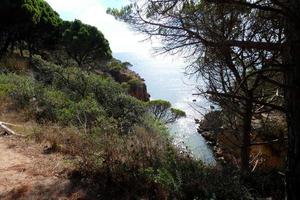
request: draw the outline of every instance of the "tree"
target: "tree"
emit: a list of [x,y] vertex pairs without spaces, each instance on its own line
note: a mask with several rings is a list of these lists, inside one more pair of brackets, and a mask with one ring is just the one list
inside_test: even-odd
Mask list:
[[[264,78],[266,71],[259,67],[262,62],[263,54],[256,54],[252,52],[246,52],[242,50],[235,52],[233,50],[231,59],[229,59],[230,63],[226,63],[226,59],[222,55],[214,56],[206,56],[205,62],[194,67],[200,72],[206,84],[206,88],[198,88],[200,95],[204,96],[222,109],[225,117],[225,127],[232,129],[233,136],[239,142],[234,144],[235,146],[239,147],[241,151],[240,155],[241,159],[241,169],[246,172],[249,172],[250,159],[250,146],[256,143],[250,138],[253,131],[252,122],[255,119],[260,119],[264,113],[267,113],[276,109],[284,112],[284,108],[282,105],[282,98],[279,92],[280,90],[278,86],[266,83]],[[268,77],[273,80],[282,74],[279,72],[269,72]],[[245,62],[238,62],[243,58]]]
[[[289,199],[298,199],[297,187],[300,183],[300,126],[297,121],[300,117],[300,106],[297,102],[300,97],[300,90],[299,86],[300,80],[300,46],[299,42],[300,38],[300,16],[299,14],[300,4],[299,0],[292,0],[287,2],[275,0],[267,1],[229,0],[215,1],[217,0],[194,1],[179,0],[171,1],[150,0],[144,3],[136,3],[121,10],[121,12],[111,12],[119,19],[124,20],[131,24],[133,28],[152,37],[161,37],[164,45],[164,51],[169,52],[187,52],[196,57],[201,57],[205,52],[208,47],[214,47],[218,50],[226,49],[239,49],[270,52],[277,51],[280,53],[280,59],[271,65],[280,67],[284,74],[285,80],[285,84],[281,85],[285,91],[285,100],[287,117],[289,144],[287,178],[287,191]],[[212,8],[220,9],[225,6],[231,7],[231,13],[235,13],[238,9],[244,17],[240,19],[240,24],[245,24],[244,29],[247,34],[248,32],[248,26],[265,18],[265,26],[256,26],[256,34],[245,35],[249,37],[228,37],[222,38],[216,33],[214,29],[208,29],[203,24],[218,22],[219,18],[214,21],[205,21],[204,15],[211,12],[201,13],[204,6],[211,6]],[[283,33],[283,38],[270,38],[267,40],[261,38],[268,26],[271,31],[278,32],[279,28]],[[232,23],[226,23],[223,27],[231,27]],[[206,37],[206,33],[212,33],[213,37]],[[278,23],[271,23],[274,19],[278,19]],[[237,30],[241,27],[233,27],[232,30]],[[226,14],[224,18],[230,18]],[[269,32],[265,35],[268,36]]]
[[62,36],[63,43],[67,52],[69,56],[75,60],[80,67],[82,67],[86,64],[89,64],[96,59],[112,59],[111,52],[108,41],[104,37],[104,36],[97,28],[83,23],[79,20],[75,20],[74,22],[65,22],[62,27],[63,31]]
[[0,2],[0,29],[1,39],[0,43],[1,49],[0,55],[5,54],[10,46],[12,50],[18,41],[21,45],[21,43],[26,42],[28,48],[31,54],[35,46],[39,43],[43,43],[47,39],[51,38],[56,29],[61,22],[62,21],[57,13],[43,0],[21,0],[11,1],[5,0]]
[[22,33],[20,38],[24,40],[27,44],[30,55],[31,55],[37,50],[48,49],[46,50],[53,48],[57,45],[60,38],[59,32],[59,28],[60,26],[63,22],[61,18],[59,17],[58,13],[53,10],[48,3],[43,0],[39,0],[38,2],[40,13],[40,18],[39,22],[35,25],[28,27],[29,28],[25,31],[27,32]]
[[[275,23],[281,23],[276,17],[271,21],[262,18],[254,23],[249,23],[250,19],[259,14],[236,7],[233,13],[231,6],[218,7],[205,3],[195,3],[187,1],[176,1],[179,5],[169,2],[159,4],[158,1],[150,1],[151,9],[146,9],[143,7],[135,13],[130,12],[132,5],[126,8],[119,13],[116,10],[110,11],[114,14],[123,19],[124,13],[129,13],[125,20],[129,20],[135,28],[152,36],[162,36],[162,40],[165,45],[163,51],[170,52],[178,51],[180,49],[187,51],[191,50],[196,60],[192,66],[193,73],[200,75],[207,81],[207,86],[206,90],[201,90],[201,94],[205,94],[208,98],[218,104],[223,108],[235,114],[235,122],[238,118],[239,125],[235,126],[235,131],[240,134],[241,148],[241,168],[245,171],[249,171],[249,150],[251,143],[250,138],[253,115],[256,114],[258,107],[262,113],[261,105],[267,108],[265,109],[276,108],[282,110],[283,108],[275,105],[268,101],[267,95],[257,91],[261,89],[260,85],[265,81],[263,74],[271,69],[265,59],[269,62],[278,59],[278,51],[256,51],[239,48],[234,49],[229,46],[218,47],[217,45],[224,42],[229,38],[233,40],[253,37],[262,40],[269,40],[269,38],[276,38],[274,42],[281,43],[282,34],[281,27],[277,28],[278,32],[274,32],[274,30],[269,28]],[[259,33],[256,29],[264,27]],[[273,79],[270,75],[269,80]],[[142,10],[146,10],[145,14]]]
[[155,120],[165,123],[165,124],[172,123],[181,118],[186,116],[186,113],[183,111],[178,109],[172,108],[171,107],[171,103],[167,101],[161,100],[153,100],[148,102],[147,101],[147,106],[148,112],[152,114]]

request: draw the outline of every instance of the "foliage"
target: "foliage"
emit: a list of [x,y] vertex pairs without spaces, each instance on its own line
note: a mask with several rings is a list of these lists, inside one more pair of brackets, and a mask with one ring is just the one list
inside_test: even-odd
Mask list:
[[168,121],[168,122],[172,121],[173,122],[180,118],[185,117],[186,117],[186,113],[183,111],[179,109],[173,108],[171,108],[171,115],[172,115]]
[[0,77],[0,98],[3,97],[1,98],[8,96],[13,89],[15,88],[15,84],[14,84],[13,80],[17,80],[21,77],[20,76],[13,74],[2,74],[1,72]]
[[135,98],[128,95],[121,94],[114,99],[112,103],[112,107],[108,108],[108,113],[110,113],[114,118],[118,120],[119,124],[119,127],[121,131],[126,133],[130,131],[133,126],[134,125],[141,122],[143,118],[145,112],[145,108],[143,102],[140,101]]
[[[0,2],[0,33],[1,37],[0,44],[1,50],[0,54],[1,56],[7,51],[9,46],[13,49],[17,41],[21,46],[25,41],[28,49],[32,54],[35,47],[40,46],[44,47],[49,46],[51,39],[51,43],[54,43],[56,38],[57,28],[62,21],[57,13],[50,7],[48,3],[43,0],[23,0],[9,1],[5,0]],[[48,45],[42,44],[46,42],[48,41]]]
[[73,102],[67,107],[63,108],[59,111],[59,115],[58,117],[59,121],[63,122],[66,124],[77,124],[81,127],[83,127],[85,131],[89,130],[97,125],[98,120],[102,120],[100,119],[107,114],[105,112],[104,110],[93,97],[85,97],[85,98],[81,100],[78,102]]
[[131,4],[126,6],[125,6],[120,9],[112,8],[108,8],[106,12],[108,13],[106,14],[109,14],[113,16],[117,19],[121,19],[125,21],[131,20],[130,15],[132,12],[133,5]]
[[90,131],[91,129],[99,126],[100,129],[108,129],[102,125],[105,124],[112,129],[117,128],[121,134],[131,132],[135,124],[142,123],[144,117],[145,109],[144,103],[126,94],[121,85],[115,82],[113,79],[85,71],[79,68],[73,67],[62,68],[46,61],[35,55],[32,61],[34,72],[34,76],[37,82],[28,76],[19,76],[11,74],[1,75],[1,92],[11,96],[18,107],[22,108],[26,107],[35,115],[37,119],[42,121],[47,120],[65,125],[73,125],[84,128],[84,130]]
[[93,61],[97,59],[111,59],[111,52],[108,41],[104,37],[104,36],[97,28],[83,23],[79,20],[75,20],[74,22],[64,22],[63,26],[63,33],[62,37],[63,43],[69,56],[75,60],[79,66],[83,67],[83,65],[88,64]]
[[8,72],[20,73],[25,72],[28,68],[29,62],[25,59],[18,56],[13,56],[9,57],[3,57],[0,62],[0,73],[10,73]]
[[141,80],[137,78],[134,78],[130,80],[129,79],[128,83],[131,90],[138,87],[142,85],[142,81]]
[[63,109],[68,106],[71,102],[68,98],[66,94],[61,91],[54,89],[56,88],[46,87],[41,86],[35,90],[35,101],[30,104],[29,105],[33,111],[35,115],[38,120],[44,120],[57,121],[61,109]]
[[[56,122],[62,125],[80,127],[68,130],[59,127],[48,135],[59,150],[79,157],[81,173],[86,179],[103,198],[156,199],[250,199],[249,190],[256,196],[274,194],[282,197],[282,183],[269,181],[274,177],[279,180],[278,174],[264,179],[253,178],[242,182],[238,172],[231,168],[211,169],[205,167],[199,162],[179,153],[172,145],[165,127],[159,121],[170,123],[186,114],[182,111],[172,108],[170,103],[162,100],[151,101],[146,105],[132,97],[128,96],[121,86],[110,78],[97,75],[90,70],[84,71],[80,68],[67,66],[58,66],[44,60],[33,58],[34,73],[35,81],[30,75],[0,74],[0,97],[9,95],[17,107],[30,109],[38,120]],[[183,53],[192,51],[196,59],[194,70],[201,73],[207,81],[210,98],[224,107],[228,105],[239,112],[235,116],[243,115],[248,99],[261,101],[254,104],[258,109],[269,108],[261,99],[274,103],[283,102],[272,99],[275,90],[267,91],[262,86],[266,78],[280,84],[271,74],[265,75],[264,70],[277,70],[269,63],[283,60],[276,50],[247,48],[249,43],[275,42],[280,44],[283,40],[281,19],[262,12],[228,4],[220,6],[216,3],[210,3],[206,1],[146,1],[141,10],[136,3],[118,10],[109,8],[108,12],[129,23],[142,32],[152,35],[163,37],[164,50],[175,53],[179,51]],[[13,53],[15,46],[19,47],[22,55],[22,49],[25,44],[31,55],[61,40],[65,49],[80,67],[89,69],[96,59],[111,59],[111,52],[108,43],[100,31],[93,27],[82,23],[78,20],[61,24],[61,20],[56,12],[43,0],[21,0],[11,1],[3,0],[0,4],[0,56],[7,52],[9,47]],[[111,62],[107,70],[119,71],[128,67],[126,63]],[[216,122],[211,126],[219,126],[220,115],[215,111],[207,116]],[[263,131],[273,131],[277,127],[266,124]],[[128,83],[129,87],[135,87],[140,83],[134,79]],[[252,107],[246,115],[251,123],[252,111],[257,109]],[[144,113],[147,108],[153,116]],[[232,96],[224,98],[223,93]],[[59,26],[63,35],[57,31]],[[249,39],[247,44],[239,45]],[[41,132],[47,132],[47,126]],[[264,187],[259,188],[261,181]]]
[[[199,94],[221,107],[224,111],[223,115],[227,115],[234,133],[241,143],[241,169],[245,171],[249,170],[249,147],[251,142],[252,120],[257,114],[266,113],[273,109],[284,111],[281,99],[278,94],[279,88],[283,86],[282,78],[282,70],[278,65],[278,61],[282,60],[281,49],[280,45],[284,42],[284,23],[281,17],[269,13],[262,9],[256,8],[255,4],[267,4],[263,6],[274,6],[273,2],[266,1],[241,3],[241,2],[230,3],[226,2],[194,1],[143,1],[135,0],[130,5],[120,9],[107,9],[108,13],[114,15],[117,19],[127,22],[133,29],[150,37],[160,37],[162,44],[161,52],[165,53],[169,52],[186,55],[190,60],[191,65],[187,68],[189,73],[201,78],[206,85],[197,88]],[[261,88],[267,84],[268,88]],[[249,6],[253,3],[254,7]],[[264,41],[262,46],[261,41]]]
[[107,64],[107,70],[112,71],[116,71],[116,72],[120,71],[124,69],[128,69],[131,65],[132,66],[129,62],[121,62],[121,61],[114,58],[110,60]]
[[148,112],[149,111],[154,117],[154,119],[162,122],[167,124],[168,123],[172,123],[176,121],[178,119],[186,116],[185,112],[178,109],[172,108],[171,107],[171,103],[167,101],[161,100],[154,100],[147,103]]
[[33,80],[25,76],[24,76],[15,77],[18,79],[11,79],[13,86],[10,91],[10,95],[12,99],[16,104],[16,106],[21,108],[26,106],[30,105],[33,100],[34,100],[36,88],[34,83]]
[[85,137],[84,142],[86,146],[83,148],[79,145],[76,154],[82,158],[79,169],[83,178],[83,184],[87,184],[93,186],[90,191],[96,196],[106,198],[119,198],[138,199],[143,198],[166,199],[217,199],[221,198],[228,199],[240,199],[243,195],[244,189],[240,186],[239,178],[234,170],[223,172],[204,167],[201,162],[193,160],[184,154],[180,154],[170,143],[170,141],[158,132],[146,131],[144,128],[138,127],[134,130],[134,134],[121,136],[117,134],[100,133],[96,132],[90,137]]

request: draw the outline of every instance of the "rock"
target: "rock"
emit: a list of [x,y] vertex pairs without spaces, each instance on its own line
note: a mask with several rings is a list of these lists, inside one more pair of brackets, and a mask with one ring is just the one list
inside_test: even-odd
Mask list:
[[144,101],[149,101],[150,97],[149,93],[148,95],[146,84],[143,82],[142,84],[132,87],[130,87],[129,94],[132,96],[136,97],[136,98],[141,100]]
[[117,82],[122,83],[127,83],[130,85],[129,89],[129,93],[130,95],[135,97],[140,100],[145,101],[149,101],[150,97],[150,96],[147,91],[147,87],[145,83],[143,82],[146,81],[142,78],[136,73],[135,72],[128,69],[123,69],[118,71],[116,70],[111,70],[109,73]]
[[[222,149],[220,148],[216,148],[216,149],[215,153],[217,157],[223,157],[223,153]],[[224,159],[225,158],[223,158],[223,159]]]
[[215,134],[209,131],[203,131],[205,132],[201,132],[201,134],[207,141],[212,142],[216,142],[215,135]]

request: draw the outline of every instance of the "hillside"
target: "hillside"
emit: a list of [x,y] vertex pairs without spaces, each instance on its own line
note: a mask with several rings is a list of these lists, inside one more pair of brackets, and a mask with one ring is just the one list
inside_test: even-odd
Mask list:
[[[237,52],[234,58],[230,55],[235,48],[227,48],[217,51],[218,43],[225,44],[216,39],[214,48],[207,48],[189,69],[207,79],[205,83],[207,88],[197,88],[208,100],[213,103],[209,112],[205,114],[203,120],[198,120],[202,128],[206,128],[215,139],[214,144],[230,149],[233,137],[234,149],[228,154],[236,156],[231,161],[220,162],[215,166],[207,166],[202,161],[192,158],[190,150],[183,145],[176,147],[167,126],[188,115],[183,111],[172,107],[171,103],[162,99],[150,100],[146,85],[142,77],[132,71],[130,61],[117,60],[113,55],[109,42],[98,28],[78,20],[66,21],[44,0],[21,0],[11,1],[5,0],[0,2],[0,120],[1,129],[0,142],[0,199],[8,199],[164,199],[258,199],[262,198],[279,200],[285,197],[285,181],[280,170],[284,169],[285,151],[285,140],[286,124],[272,120],[273,109],[284,110],[283,90],[264,80],[267,76],[280,85],[283,80],[281,72],[267,73],[261,71],[270,57],[263,57],[266,53]],[[151,2],[145,1],[146,9],[141,11],[147,19],[155,21],[161,17],[163,23],[171,22],[172,26],[159,26],[155,23],[148,24],[145,20],[140,21],[140,10],[136,11],[137,16],[132,21],[132,10],[137,6],[130,5],[119,10],[113,9],[107,10],[117,18],[136,25],[146,33],[158,36],[167,36],[165,50],[176,54],[177,48],[195,45],[194,53],[198,51],[203,41],[193,35],[199,24],[173,18],[180,8],[186,15],[186,19],[195,12],[197,17],[203,17],[202,23],[211,23],[213,29],[201,32],[203,34],[210,34],[221,25],[221,34],[226,23],[219,20],[205,19],[208,14],[220,11],[193,1],[183,1],[183,6],[163,6],[167,1]],[[265,158],[261,156],[260,148],[250,148],[264,142],[269,143],[281,141],[271,149],[281,158],[275,166],[260,167],[267,163]],[[185,30],[191,27],[189,33],[182,32],[181,24]],[[257,31],[262,24],[258,24],[253,31]],[[172,76],[170,68],[165,71]],[[210,40],[215,38],[203,35]],[[232,29],[236,29],[232,20]],[[261,40],[273,40],[268,37]],[[202,28],[211,27],[206,24]],[[242,37],[237,33],[234,37]],[[226,53],[224,61],[222,53]],[[268,32],[261,36],[268,36]],[[252,17],[257,17],[254,12]]]

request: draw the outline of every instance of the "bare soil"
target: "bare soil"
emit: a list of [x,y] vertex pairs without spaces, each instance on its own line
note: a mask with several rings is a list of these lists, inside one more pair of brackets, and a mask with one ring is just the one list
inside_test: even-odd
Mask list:
[[5,200],[28,199],[32,200],[55,199],[86,199],[83,197],[84,192],[78,188],[76,188],[72,182],[68,178],[68,173],[73,170],[72,167],[73,165],[71,160],[67,159],[62,155],[58,153],[44,154],[44,149],[43,145],[37,144],[29,140],[27,140],[21,137],[11,136],[0,136],[0,199]]

